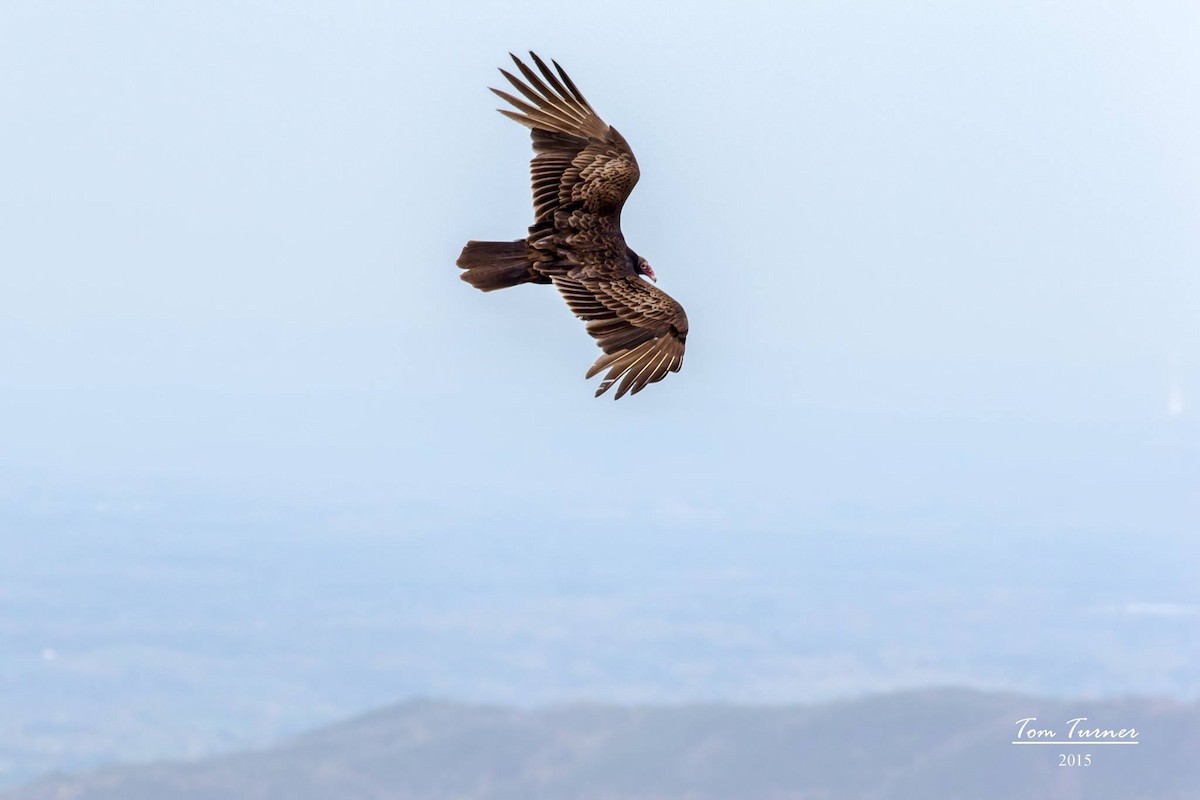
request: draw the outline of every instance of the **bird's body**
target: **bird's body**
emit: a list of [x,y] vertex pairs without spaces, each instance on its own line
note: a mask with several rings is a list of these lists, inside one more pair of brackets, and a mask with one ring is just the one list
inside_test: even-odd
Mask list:
[[602,121],[563,70],[553,61],[557,76],[539,57],[530,53],[542,76],[512,57],[527,82],[500,70],[525,100],[492,89],[518,110],[500,112],[530,129],[535,153],[531,166],[535,220],[526,238],[510,242],[467,242],[456,264],[465,270],[460,277],[485,292],[525,283],[553,284],[604,352],[587,373],[588,378],[608,369],[595,395],[599,396],[620,380],[615,397],[637,391],[681,368],[688,327],[685,312],[677,302],[642,278],[656,279],[652,268],[627,245],[620,227],[621,209],[641,174],[625,137]]

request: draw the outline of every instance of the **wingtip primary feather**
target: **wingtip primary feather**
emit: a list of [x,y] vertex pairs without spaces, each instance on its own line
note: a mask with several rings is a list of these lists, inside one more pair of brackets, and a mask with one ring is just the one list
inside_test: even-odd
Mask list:
[[492,88],[489,90],[512,105],[527,118],[543,126],[548,126],[550,130],[569,129],[578,126],[577,122],[568,118],[562,113],[555,113],[557,108],[536,108],[499,89]]
[[594,111],[589,103],[577,87],[564,69],[553,58],[551,62],[574,97],[581,105],[590,111]]
[[541,58],[531,51],[530,55],[545,78],[563,100],[570,101],[571,99],[570,93],[562,84]]

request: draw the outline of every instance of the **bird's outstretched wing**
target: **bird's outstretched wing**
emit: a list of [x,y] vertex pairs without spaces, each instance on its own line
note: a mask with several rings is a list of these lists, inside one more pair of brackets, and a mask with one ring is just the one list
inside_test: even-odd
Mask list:
[[535,222],[531,229],[530,241],[535,243],[538,235],[568,232],[587,225],[587,215],[616,217],[641,174],[632,151],[623,136],[599,117],[563,69],[554,61],[554,72],[534,53],[529,54],[541,72],[540,76],[513,54],[513,60],[525,81],[505,70],[500,70],[524,100],[497,89],[491,90],[512,105],[516,112],[500,108],[500,113],[531,129],[535,156],[531,163]]
[[604,370],[608,370],[595,394],[598,398],[620,379],[615,398],[619,398],[631,390],[634,395],[647,385],[660,380],[669,372],[678,372],[682,365],[688,326],[687,318],[682,306],[665,293],[640,278],[631,276],[613,279],[555,276],[554,283],[573,312],[586,322],[587,330],[605,353],[590,368],[586,377],[590,378]]

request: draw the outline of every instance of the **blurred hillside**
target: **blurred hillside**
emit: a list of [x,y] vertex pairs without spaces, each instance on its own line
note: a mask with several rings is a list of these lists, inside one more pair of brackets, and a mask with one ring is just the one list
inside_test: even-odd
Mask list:
[[[789,707],[699,705],[671,707],[567,706],[534,711],[428,702],[405,703],[297,738],[277,747],[190,763],[163,763],[54,779],[0,795],[1,800],[254,800],[265,798],[365,800],[471,798],[475,800],[670,799],[909,800],[923,796],[947,800],[1009,800],[1016,797],[1101,800],[1181,800],[1195,797],[1200,781],[1200,705],[1135,699],[1111,702],[1066,701],[949,689],[881,695],[857,701]],[[1137,746],[1013,746],[1015,720],[1031,716],[1066,735],[1066,721],[1083,715],[1098,727],[1137,727],[1141,741]],[[1091,754],[1089,767],[1059,767],[1065,753]]]
[[0,692],[0,787],[111,764],[200,757],[264,746],[405,697],[451,697],[467,702],[542,706],[583,700],[616,704],[814,703],[942,684],[1057,697],[1167,696],[1191,702],[1200,683],[1199,606],[1194,535],[1156,535],[1153,549],[1131,532],[1023,530],[944,512],[901,520],[854,506],[795,520],[782,530],[711,518],[596,521],[495,515],[463,525],[437,519],[350,518],[338,508],[278,509],[169,498],[158,504],[82,496],[36,512],[0,503],[0,527],[18,533],[22,544],[0,561],[0,684],[14,689]]

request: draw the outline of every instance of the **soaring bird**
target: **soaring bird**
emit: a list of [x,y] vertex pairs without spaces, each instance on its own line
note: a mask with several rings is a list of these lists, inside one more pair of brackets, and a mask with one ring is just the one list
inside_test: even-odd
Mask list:
[[526,283],[553,284],[604,352],[586,373],[587,379],[607,370],[594,396],[598,397],[619,381],[614,398],[637,392],[682,367],[688,325],[683,306],[651,283],[657,279],[648,262],[627,245],[620,227],[620,213],[641,172],[626,138],[600,118],[557,61],[553,72],[535,53],[529,53],[541,76],[515,56],[511,56],[524,81],[502,68],[501,72],[524,100],[497,89],[490,90],[516,108],[499,112],[530,129],[535,156],[531,163],[534,217],[526,238],[508,242],[468,241],[457,261],[462,279],[485,292]]

